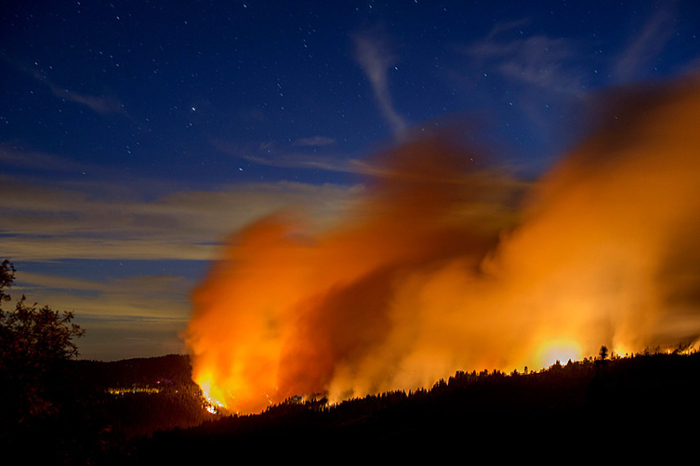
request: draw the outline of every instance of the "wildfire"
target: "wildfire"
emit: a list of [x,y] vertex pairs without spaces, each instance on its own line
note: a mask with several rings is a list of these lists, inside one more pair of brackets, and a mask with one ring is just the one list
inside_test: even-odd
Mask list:
[[242,412],[254,412],[296,395],[324,393],[331,401],[389,390],[422,388],[463,369],[514,369],[543,367],[596,354],[602,344],[621,354],[695,338],[700,334],[700,313],[697,308],[700,285],[700,182],[700,136],[695,123],[700,120],[700,86],[691,79],[642,98],[630,98],[612,110],[611,122],[536,183],[526,184],[442,134],[409,142],[369,162],[380,169],[367,182],[365,196],[339,225],[322,233],[309,232],[299,217],[284,213],[259,220],[231,237],[223,256],[193,294],[194,311],[186,340],[192,352],[194,376],[213,404]]
[[581,360],[583,357],[583,352],[581,347],[575,340],[559,340],[544,343],[539,349],[537,353],[537,359],[539,367],[549,367],[557,362],[566,363],[570,360],[573,361]]

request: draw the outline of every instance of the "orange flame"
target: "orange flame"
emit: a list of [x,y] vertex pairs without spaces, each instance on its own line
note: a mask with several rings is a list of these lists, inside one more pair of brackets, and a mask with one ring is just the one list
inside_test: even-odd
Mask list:
[[531,188],[524,208],[517,204],[526,185],[491,167],[444,135],[414,141],[381,155],[374,165],[385,169],[370,182],[368,194],[339,226],[322,233],[308,233],[301,221],[283,213],[260,220],[232,237],[223,256],[193,295],[194,312],[186,336],[193,355],[194,378],[214,402],[240,412],[255,412],[291,396],[324,393],[333,401],[394,389],[415,389],[451,375],[457,370],[537,368],[596,353],[601,344],[620,354],[694,338],[700,333],[700,246],[700,130],[700,88],[695,80],[654,93],[643,106],[636,98],[615,109],[611,123]]

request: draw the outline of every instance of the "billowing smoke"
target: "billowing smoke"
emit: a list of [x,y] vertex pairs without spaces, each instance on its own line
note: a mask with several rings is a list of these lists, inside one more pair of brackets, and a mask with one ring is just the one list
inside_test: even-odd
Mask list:
[[232,236],[224,255],[193,294],[194,311],[186,338],[193,355],[194,378],[212,398],[235,411],[254,412],[293,395],[325,393],[332,401],[395,389],[415,389],[462,370],[543,368],[554,362],[594,355],[603,344],[619,354],[693,343],[700,334],[700,182],[700,83],[689,79],[652,92],[607,95],[604,102],[615,102],[601,118],[601,128],[538,182],[521,182],[493,162],[444,133],[414,140],[379,155],[370,162],[378,170],[368,180],[365,195],[337,226],[321,233],[307,230],[301,217],[286,213],[264,218]]

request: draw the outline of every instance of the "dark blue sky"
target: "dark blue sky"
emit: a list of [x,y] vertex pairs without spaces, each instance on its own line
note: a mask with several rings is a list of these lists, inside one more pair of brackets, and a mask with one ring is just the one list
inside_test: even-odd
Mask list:
[[214,244],[249,221],[289,204],[303,206],[313,218],[331,217],[354,191],[362,171],[355,162],[401,138],[401,134],[437,126],[457,117],[477,126],[469,136],[532,176],[546,169],[586,129],[588,108],[597,92],[611,87],[671,79],[695,71],[700,63],[700,8],[695,1],[562,1],[448,2],[407,0],[386,2],[257,1],[207,2],[130,1],[13,2],[0,8],[0,179],[2,183],[0,255],[11,258],[19,270],[18,289],[59,309],[74,310],[89,334],[81,345],[84,357],[110,359],[180,351],[178,333],[188,318],[187,294],[215,253]]

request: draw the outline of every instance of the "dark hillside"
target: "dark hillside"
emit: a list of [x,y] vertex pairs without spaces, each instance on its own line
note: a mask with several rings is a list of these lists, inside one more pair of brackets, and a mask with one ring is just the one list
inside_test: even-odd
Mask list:
[[196,427],[156,433],[152,438],[139,442],[131,460],[144,464],[156,461],[215,460],[221,452],[232,451],[290,459],[296,456],[315,457],[323,452],[358,458],[380,454],[399,455],[418,450],[483,449],[522,451],[549,445],[556,448],[578,442],[586,442],[589,446],[615,439],[611,444],[621,448],[633,439],[649,448],[674,442],[687,447],[681,440],[687,432],[681,428],[700,413],[700,400],[697,393],[700,381],[700,355],[655,354],[608,360],[588,360],[553,366],[549,370],[528,374],[492,372],[457,373],[447,381],[440,381],[431,389],[411,393],[395,392],[351,400],[336,406],[326,406],[323,401],[300,403],[291,402],[272,408],[260,415],[228,417]]
[[191,368],[188,355],[168,355],[160,357],[130,359],[111,362],[105,362],[85,360],[73,361],[76,373],[84,383],[93,386],[106,388],[110,387],[127,387],[138,386],[143,387],[150,386],[169,385],[183,387],[194,384],[191,379]]
[[[412,460],[420,453],[447,457],[455,451],[466,458],[479,458],[486,454],[502,459],[507,456],[555,454],[606,458],[613,452],[621,458],[644,455],[652,451],[670,453],[690,450],[697,443],[694,425],[700,413],[700,354],[648,354],[625,358],[571,362],[533,373],[459,372],[429,388],[410,392],[396,391],[354,399],[332,406],[324,399],[301,402],[294,400],[270,408],[262,414],[242,416],[215,416],[206,412],[201,392],[191,380],[191,369],[186,355],[112,362],[76,361],[71,366],[74,393],[51,420],[24,430],[19,442],[10,442],[7,448],[24,449],[46,460],[45,464],[181,464],[219,462],[228,454],[237,459],[256,457],[266,461],[304,459],[314,462],[335,459],[365,461],[369,459]],[[43,438],[41,450],[32,447],[36,438]]]
[[191,369],[189,358],[183,355],[169,355],[160,357],[131,359],[112,362],[86,361],[73,361],[74,379],[83,392],[91,394],[91,406],[95,413],[99,413],[103,421],[103,428],[125,438],[148,435],[157,430],[194,426],[212,418],[203,408],[204,401],[200,389],[191,379]]

